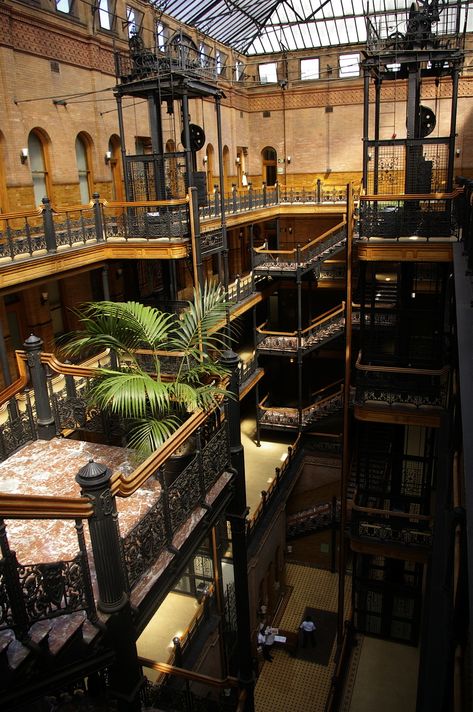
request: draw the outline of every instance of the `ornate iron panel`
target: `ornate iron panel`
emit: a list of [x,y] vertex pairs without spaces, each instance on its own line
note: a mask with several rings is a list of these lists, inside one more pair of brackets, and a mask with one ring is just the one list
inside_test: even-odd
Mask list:
[[173,533],[186,521],[201,499],[201,492],[199,478],[200,464],[197,455],[177,478],[173,484],[169,487],[168,496],[171,522]]
[[230,452],[228,436],[228,430],[226,422],[213,437],[208,442],[202,451],[202,455],[204,479],[206,492],[210,489],[223,472],[230,467]]
[[129,586],[133,587],[140,578],[158,558],[165,544],[165,534],[162,499],[159,499],[141,520],[122,540],[124,558],[128,575]]
[[18,574],[28,618],[30,624],[36,621],[76,611],[87,609],[86,590],[83,567],[87,565],[82,554],[78,554],[75,558],[69,561],[61,561],[50,563],[45,563],[18,565]]
[[0,629],[12,628],[14,624],[14,620],[11,599],[9,594],[8,577],[8,570],[7,572],[8,563],[6,559],[3,557],[0,561]]

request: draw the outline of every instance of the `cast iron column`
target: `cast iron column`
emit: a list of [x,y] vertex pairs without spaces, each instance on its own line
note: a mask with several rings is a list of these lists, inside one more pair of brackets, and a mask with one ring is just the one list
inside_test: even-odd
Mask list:
[[51,440],[56,435],[55,425],[48,394],[46,371],[41,361],[41,352],[43,341],[38,337],[33,334],[31,334],[23,345],[26,352],[32,386],[34,391],[35,403],[37,418],[36,420],[38,439]]
[[117,699],[119,712],[139,712],[141,708],[139,693],[143,680],[136,649],[136,631],[133,623],[128,591],[127,577],[124,563],[118,525],[116,502],[110,488],[111,470],[104,465],[92,460],[76,474],[76,481],[81,487],[82,496],[91,500],[94,512],[88,520],[99,595],[97,607],[100,611],[109,614],[106,624],[109,642],[116,654],[114,663],[109,670],[109,683],[112,694]]
[[229,349],[222,354],[221,362],[231,373],[229,391],[234,394],[234,398],[227,399],[226,408],[230,445],[231,464],[235,471],[235,490],[234,495],[228,507],[227,516],[231,526],[235,590],[235,600],[237,619],[237,643],[239,666],[238,676],[241,686],[247,690],[247,697],[245,710],[252,712],[254,708],[254,679],[252,661],[250,618],[248,584],[247,546],[246,537],[246,522],[247,512],[245,478],[244,451],[241,441],[238,372],[239,356]]

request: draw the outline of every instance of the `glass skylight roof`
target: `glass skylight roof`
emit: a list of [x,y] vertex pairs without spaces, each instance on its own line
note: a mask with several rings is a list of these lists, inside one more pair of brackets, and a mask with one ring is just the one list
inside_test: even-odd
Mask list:
[[[161,2],[150,0],[156,7],[241,52],[250,55],[350,44],[366,43],[366,17],[373,22],[388,23],[393,33],[406,19],[413,0],[165,0]],[[458,5],[457,0],[438,0],[437,4],[440,10],[447,5]],[[464,13],[471,0],[462,0],[461,5]],[[430,0],[417,0],[420,7]]]

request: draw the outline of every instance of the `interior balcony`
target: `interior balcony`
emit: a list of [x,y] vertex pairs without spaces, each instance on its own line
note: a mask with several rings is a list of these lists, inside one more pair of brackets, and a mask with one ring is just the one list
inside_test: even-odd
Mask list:
[[334,419],[340,419],[343,412],[343,380],[338,380],[312,394],[313,402],[308,406],[301,409],[293,407],[283,407],[270,404],[270,394],[266,395],[258,405],[258,417],[261,428],[277,430],[310,430],[317,424],[326,423]]
[[356,492],[351,511],[350,545],[352,550],[359,553],[425,563],[428,559],[432,543],[433,527],[433,520],[431,516],[418,514],[414,512],[406,512],[370,506],[365,506],[366,495],[358,495]]
[[355,417],[359,420],[398,423],[439,428],[442,414],[448,405],[450,370],[448,366],[438,369],[406,368],[395,366],[372,365],[365,363],[360,351],[356,364]]
[[360,196],[359,239],[357,245],[357,253],[360,260],[373,261],[415,261],[444,262],[452,260],[452,246],[459,238],[459,230],[456,216],[463,189],[458,188],[450,193],[420,194],[364,195]]

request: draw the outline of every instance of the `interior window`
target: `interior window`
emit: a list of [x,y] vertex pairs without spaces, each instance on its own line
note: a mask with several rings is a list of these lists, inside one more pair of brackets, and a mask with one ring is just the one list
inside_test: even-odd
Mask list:
[[356,54],[350,54],[340,55],[339,60],[339,74],[340,78],[349,77],[355,77],[359,76],[360,72],[359,64],[360,56],[357,52]]
[[103,29],[111,30],[113,22],[113,13],[114,15],[112,4],[114,0],[98,0],[98,5],[99,19],[100,27]]
[[90,200],[90,175],[88,161],[87,148],[83,139],[79,135],[76,139],[75,147],[76,153],[76,158],[78,170],[80,194],[81,203],[86,205]]
[[308,58],[306,59],[300,59],[300,80],[314,80],[319,79],[319,58]]
[[277,83],[277,65],[275,62],[258,65],[259,78],[261,83]]
[[72,12],[72,8],[74,0],[56,0],[56,9],[61,12],[68,14]]
[[36,132],[31,132],[28,139],[28,148],[30,168],[32,176],[33,182],[35,205],[41,205],[43,197],[48,197],[47,175],[43,144]]

